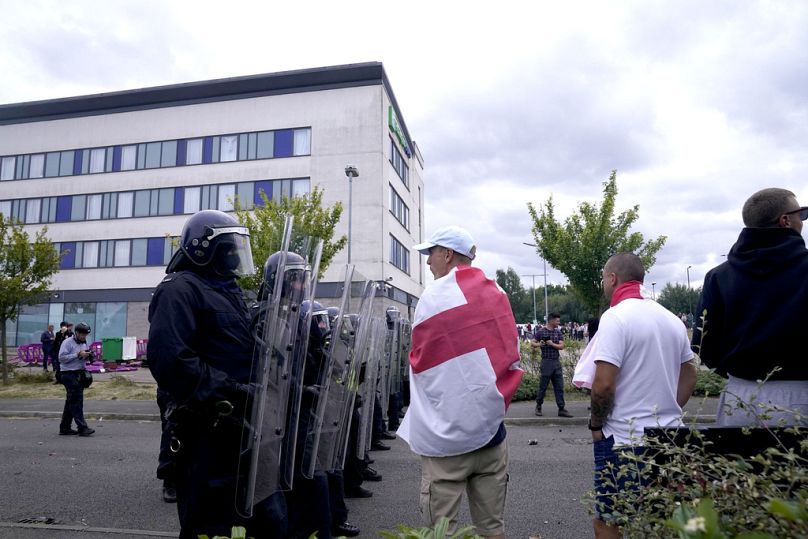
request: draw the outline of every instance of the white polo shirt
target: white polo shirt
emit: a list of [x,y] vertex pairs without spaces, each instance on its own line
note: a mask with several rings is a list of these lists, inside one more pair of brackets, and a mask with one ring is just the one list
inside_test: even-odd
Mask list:
[[616,365],[619,369],[616,384],[614,406],[604,425],[603,432],[606,437],[614,435],[616,445],[641,445],[641,439],[645,427],[665,427],[681,425],[682,410],[676,400],[681,364],[693,358],[685,326],[678,317],[651,299],[626,299],[606,311],[602,316],[597,334],[598,343],[595,352],[595,361],[603,361]]

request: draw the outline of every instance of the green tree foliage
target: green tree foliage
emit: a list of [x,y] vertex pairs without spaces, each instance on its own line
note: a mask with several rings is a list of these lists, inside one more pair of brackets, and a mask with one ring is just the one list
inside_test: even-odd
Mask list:
[[506,293],[510,302],[514,317],[517,322],[524,320],[532,319],[532,305],[528,300],[526,291],[522,285],[520,277],[513,268],[509,267],[506,270],[496,269],[496,282]]
[[667,283],[658,296],[658,302],[663,306],[675,314],[686,313],[691,313],[696,308],[701,291],[701,287],[694,289],[688,289],[687,285],[675,283],[676,284]]
[[533,222],[532,230],[538,254],[554,267],[566,275],[574,291],[592,312],[600,312],[604,306],[600,287],[601,271],[610,256],[618,252],[632,252],[640,256],[647,270],[655,263],[656,254],[668,239],[664,236],[645,242],[642,233],[629,231],[639,216],[639,205],[615,216],[615,203],[617,195],[616,171],[612,171],[609,178],[603,185],[603,199],[600,205],[587,202],[580,203],[576,211],[562,223],[557,220],[552,196],[538,208],[528,202],[528,210]]
[[239,284],[245,290],[257,292],[261,282],[262,274],[261,269],[269,256],[280,249],[284,224],[287,215],[294,215],[294,229],[306,235],[321,239],[324,243],[320,266],[320,277],[325,272],[336,253],[345,247],[348,238],[344,235],[334,241],[334,231],[344,208],[339,201],[330,207],[323,207],[322,202],[323,191],[316,186],[313,191],[302,196],[292,197],[283,197],[279,200],[269,200],[265,193],[261,192],[264,205],[248,211],[237,207],[236,212],[238,220],[250,230],[251,247],[255,265],[258,270],[255,275],[240,279]]
[[23,306],[39,303],[50,285],[51,279],[59,270],[60,255],[46,236],[47,228],[43,227],[35,236],[32,241],[22,224],[0,214],[0,342],[2,342],[3,384],[8,384],[8,369],[6,343],[6,322],[17,320]]

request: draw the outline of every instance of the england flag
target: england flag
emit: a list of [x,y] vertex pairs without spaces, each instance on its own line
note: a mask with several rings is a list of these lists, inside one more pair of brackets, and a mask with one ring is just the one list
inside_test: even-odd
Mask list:
[[460,455],[478,449],[488,443],[496,433],[522,377],[518,339],[514,317],[506,293],[479,269],[461,265],[427,287],[417,305],[413,325],[410,373],[411,402],[398,432],[416,454],[433,457]]

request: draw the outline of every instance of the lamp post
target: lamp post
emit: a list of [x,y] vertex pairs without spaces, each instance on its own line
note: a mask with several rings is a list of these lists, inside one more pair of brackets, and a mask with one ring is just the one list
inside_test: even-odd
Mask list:
[[[547,279],[546,260],[542,255],[543,266],[544,288],[545,312],[545,323],[547,323],[549,318],[548,296],[547,285]],[[538,247],[535,244],[523,242],[524,245],[536,248]],[[535,281],[534,283],[534,319],[535,317]]]
[[536,274],[530,274],[526,275],[520,275],[525,277],[529,276],[532,277],[532,283],[533,289],[532,287],[533,303],[533,309],[534,313],[533,324],[537,324],[537,314],[536,299],[535,282],[535,278]]
[[693,265],[689,265],[686,269],[687,275],[688,300],[689,306],[689,313],[687,314],[692,314],[693,310],[692,308],[691,295],[691,288],[689,271],[692,266]]
[[655,288],[656,282],[652,282],[652,292],[654,301],[656,301]]
[[357,168],[351,165],[345,166],[345,175],[347,176],[349,183],[348,210],[348,239],[347,248],[348,258],[347,263],[351,264],[351,243],[352,221],[352,180],[359,176]]

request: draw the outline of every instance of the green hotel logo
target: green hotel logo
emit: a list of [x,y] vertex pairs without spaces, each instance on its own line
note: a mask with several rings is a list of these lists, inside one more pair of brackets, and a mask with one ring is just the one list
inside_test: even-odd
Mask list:
[[388,106],[388,121],[390,130],[395,134],[398,140],[408,156],[410,156],[411,152],[405,136],[396,116],[392,106]]

